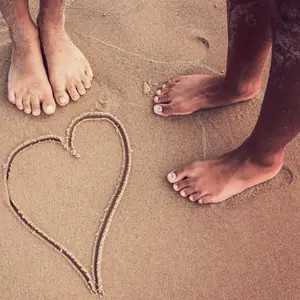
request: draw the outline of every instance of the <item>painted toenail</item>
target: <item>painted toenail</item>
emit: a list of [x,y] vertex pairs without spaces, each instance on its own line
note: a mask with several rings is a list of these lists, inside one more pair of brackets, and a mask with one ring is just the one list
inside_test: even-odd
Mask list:
[[50,114],[54,113],[55,109],[54,110],[54,106],[50,105],[48,105],[46,109],[47,113]]
[[159,114],[160,113],[162,112],[162,107],[159,105],[155,105],[154,108],[154,112]]
[[203,204],[202,200],[201,199],[197,202],[200,204]]
[[169,182],[171,183],[175,181],[176,179],[176,175],[173,171],[172,173],[169,173],[167,177]]
[[156,94],[159,95],[161,95],[161,90],[158,90]]
[[192,197],[191,195],[189,198],[190,201],[193,201],[194,199],[193,195]]
[[158,96],[154,97],[154,102],[156,102],[157,104],[158,100],[158,97],[156,97]]
[[179,188],[177,184],[174,184],[173,187],[174,190],[177,191],[179,190]]
[[182,197],[186,197],[186,195],[185,191],[182,190],[180,193]]
[[162,88],[166,88],[166,84],[163,84]]
[[59,100],[59,101],[61,104],[65,104],[69,101],[64,97],[60,97]]

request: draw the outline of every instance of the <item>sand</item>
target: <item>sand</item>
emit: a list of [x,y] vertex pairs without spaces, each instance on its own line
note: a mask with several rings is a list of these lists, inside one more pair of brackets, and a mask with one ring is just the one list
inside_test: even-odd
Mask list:
[[[173,191],[164,176],[174,168],[195,160],[213,157],[234,148],[248,136],[255,124],[262,100],[263,89],[255,101],[230,107],[200,112],[184,117],[160,118],[152,114],[152,103],[155,90],[174,74],[219,73],[225,70],[226,48],[226,23],[225,0],[149,1],[99,1],[83,0],[70,3],[67,12],[67,28],[72,38],[89,59],[95,72],[93,87],[80,101],[59,109],[54,116],[34,118],[17,111],[6,99],[6,80],[9,64],[11,45],[6,25],[0,18],[0,109],[1,113],[0,136],[0,160],[2,164],[0,186],[0,300],[67,299],[98,299],[102,291],[105,299],[181,300],[300,299],[299,253],[300,205],[299,199],[300,141],[299,136],[288,146],[284,169],[274,180],[252,189],[221,204],[201,207],[185,201]],[[20,210],[23,218],[35,226],[33,231],[16,215]],[[38,5],[35,0],[31,4],[32,13],[36,15]],[[76,131],[67,131],[71,124],[77,123]],[[39,232],[55,243],[50,246]],[[113,116],[114,125],[102,116]],[[267,67],[263,78],[265,86],[268,72]],[[84,270],[88,281],[80,270]]]

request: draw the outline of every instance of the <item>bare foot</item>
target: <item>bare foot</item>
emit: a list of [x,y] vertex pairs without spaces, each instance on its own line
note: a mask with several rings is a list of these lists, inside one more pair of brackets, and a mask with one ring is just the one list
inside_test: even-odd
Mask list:
[[79,100],[80,96],[84,95],[91,86],[91,82],[93,77],[93,73],[89,63],[83,54],[73,43],[67,34],[64,29],[64,19],[61,26],[57,26],[56,22],[47,21],[44,17],[39,16],[38,20],[40,36],[48,68],[49,78],[55,99],[59,105],[63,106],[67,105],[69,101],[69,97],[74,101]]
[[157,96],[153,99],[156,104],[153,108],[155,113],[162,116],[179,115],[183,115],[190,114],[198,110],[230,105],[239,102],[249,100],[254,97],[259,90],[260,86],[260,82],[234,89],[225,84],[224,77],[220,76],[192,75],[186,75],[184,76],[177,76],[170,79],[167,85],[157,91]]
[[41,114],[41,104],[44,111],[47,114],[53,114],[55,110],[55,102],[52,93],[51,87],[47,77],[46,71],[43,64],[43,61],[38,34],[36,27],[32,26],[32,28],[28,28],[22,37],[20,36],[18,40],[14,39],[14,44],[11,61],[11,64],[8,77],[8,98],[11,103],[15,104],[19,110],[23,110],[27,114],[32,113],[35,117]]
[[178,192],[183,197],[188,197],[190,201],[202,203],[219,203],[253,186],[266,181],[274,177],[280,170],[282,166],[284,154],[282,152],[270,155],[266,157],[254,159],[243,146],[214,160],[201,161],[197,161],[183,168],[170,173],[167,177],[168,181],[173,184],[173,189]]

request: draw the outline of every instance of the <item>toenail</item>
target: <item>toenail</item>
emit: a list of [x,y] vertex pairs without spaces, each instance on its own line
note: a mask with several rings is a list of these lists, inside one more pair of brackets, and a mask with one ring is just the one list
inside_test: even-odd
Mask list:
[[179,188],[177,184],[174,184],[173,187],[174,190],[177,191],[179,190]]
[[157,113],[161,113],[162,111],[162,107],[159,105],[155,105],[154,108],[154,112]]
[[168,174],[168,177],[167,175],[169,182],[173,183],[171,182],[174,182],[176,179],[176,175],[173,171],[172,173]]
[[158,96],[154,97],[154,102],[156,102],[157,104],[158,100],[158,97],[156,97]]
[[163,84],[162,88],[166,88],[166,84]]
[[23,111],[27,114],[30,114],[31,112],[31,110],[30,109],[26,109]]
[[59,100],[59,101],[61,104],[65,104],[69,101],[64,97],[60,97]]
[[47,113],[50,114],[54,113],[55,109],[54,110],[54,106],[50,105],[48,105],[46,109]]
[[201,199],[197,202],[200,204],[203,204],[202,200]]
[[186,195],[185,191],[182,190],[180,193],[182,197],[186,197]]
[[34,116],[39,116],[40,114],[40,112],[38,111],[33,111],[32,114]]
[[159,95],[161,95],[161,90],[158,90],[156,94]]
[[193,201],[194,199],[193,195],[192,197],[191,195],[189,198],[190,201]]

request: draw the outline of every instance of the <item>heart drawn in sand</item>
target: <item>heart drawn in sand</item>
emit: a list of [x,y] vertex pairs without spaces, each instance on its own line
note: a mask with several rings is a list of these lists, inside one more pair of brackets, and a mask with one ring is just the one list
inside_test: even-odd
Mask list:
[[[66,139],[58,136],[50,135],[41,137],[27,142],[16,148],[10,155],[8,159],[5,176],[6,187],[8,196],[9,205],[22,224],[28,228],[32,233],[36,235],[64,257],[79,274],[92,292],[96,294],[103,295],[103,289],[100,266],[101,266],[101,259],[105,238],[107,233],[115,211],[117,208],[125,189],[130,171],[131,161],[131,152],[128,138],[125,130],[122,124],[113,116],[106,113],[94,112],[81,115],[73,120],[68,130]],[[45,142],[52,142],[57,143],[66,149],[73,157],[80,157],[73,145],[73,140],[77,126],[86,121],[106,121],[115,127],[122,144],[123,154],[123,163],[121,172],[117,186],[112,196],[109,201],[97,233],[93,251],[92,266],[91,274],[84,268],[82,263],[73,256],[70,251],[60,244],[52,237],[48,236],[45,232],[30,221],[22,212],[20,207],[16,204],[12,198],[12,194],[9,187],[10,174],[15,158],[24,150],[37,144]]]

